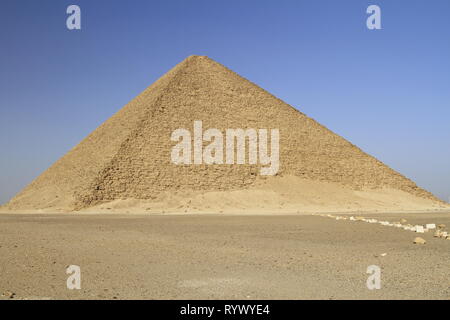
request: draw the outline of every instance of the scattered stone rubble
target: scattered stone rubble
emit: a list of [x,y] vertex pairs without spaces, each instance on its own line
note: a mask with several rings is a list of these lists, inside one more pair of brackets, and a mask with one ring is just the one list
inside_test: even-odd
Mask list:
[[[446,225],[442,224],[437,225],[433,223],[429,223],[424,225],[413,225],[406,222],[409,222],[405,219],[402,219],[398,222],[380,221],[376,219],[372,218],[367,218],[360,216],[353,216],[347,217],[343,216],[339,216],[331,214],[318,214],[319,216],[332,218],[336,220],[346,220],[358,222],[364,222],[373,224],[377,223],[381,225],[386,226],[398,228],[402,228],[403,230],[410,231],[418,233],[426,233],[432,230],[436,230],[434,233],[434,237],[439,238],[450,240],[450,233],[447,231],[445,231]],[[425,244],[426,242],[423,238],[418,237],[414,239],[414,244]]]

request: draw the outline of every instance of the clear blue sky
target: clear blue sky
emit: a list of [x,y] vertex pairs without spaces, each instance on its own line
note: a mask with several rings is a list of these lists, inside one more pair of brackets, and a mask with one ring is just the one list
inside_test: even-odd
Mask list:
[[[0,203],[6,201],[130,100],[177,63],[192,54],[207,55],[232,69],[297,108],[442,198],[448,200],[450,189],[450,0],[370,0],[303,0],[229,0],[225,1],[209,0],[82,0],[0,0]],[[66,27],[66,8],[71,4],[80,5],[82,12],[82,31],[69,31]],[[382,12],[382,30],[367,30],[366,25],[366,8],[371,4],[380,5]]]

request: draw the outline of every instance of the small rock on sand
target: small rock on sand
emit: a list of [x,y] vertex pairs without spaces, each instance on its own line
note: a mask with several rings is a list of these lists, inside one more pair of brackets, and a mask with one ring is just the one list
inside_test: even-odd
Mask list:
[[10,291],[7,291],[5,292],[1,295],[10,299],[13,299],[14,298],[16,294],[15,293]]
[[402,224],[404,224],[408,221],[405,219],[401,219],[400,222]]
[[415,244],[425,244],[426,242],[423,238],[419,237],[416,237],[413,242]]

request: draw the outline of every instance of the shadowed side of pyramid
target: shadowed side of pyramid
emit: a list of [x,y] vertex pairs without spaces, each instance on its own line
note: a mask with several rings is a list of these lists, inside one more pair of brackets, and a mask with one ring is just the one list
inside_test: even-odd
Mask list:
[[108,165],[116,155],[122,144],[126,143],[139,123],[147,116],[153,106],[168,87],[178,70],[182,66],[177,66],[170,71],[149,87],[104,123],[37,178],[12,199],[7,205],[12,208],[23,208],[27,209],[52,207],[56,208],[73,209],[77,193],[87,192],[95,179]]
[[[252,188],[262,181],[292,177],[300,179],[299,194],[304,181],[339,184],[343,188],[357,192],[366,189],[382,189],[397,190],[409,195],[429,202],[430,206],[440,202],[432,194],[416,186],[416,184],[321,125],[247,80],[207,57],[191,56],[179,64],[133,100],[58,161],[9,202],[8,207],[12,209],[25,209],[50,208],[66,210],[80,209],[119,199],[139,199],[157,202],[163,194],[190,191],[197,192],[225,192]],[[171,160],[171,151],[174,144],[170,139],[172,131],[181,128],[192,130],[193,122],[201,120],[204,128],[214,128],[224,131],[229,128],[255,128],[280,129],[280,170],[276,177],[261,178],[257,165],[244,164],[240,165],[175,165]]]

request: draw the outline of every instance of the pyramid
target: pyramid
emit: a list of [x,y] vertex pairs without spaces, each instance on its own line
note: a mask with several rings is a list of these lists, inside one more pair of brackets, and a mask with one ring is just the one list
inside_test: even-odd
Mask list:
[[[134,199],[158,202],[162,194],[182,192],[212,192],[225,194],[238,190],[250,190],[263,180],[267,182],[285,177],[318,184],[318,193],[322,192],[319,184],[334,184],[352,192],[364,190],[393,190],[433,206],[440,201],[431,194],[420,188],[413,182],[297,110],[218,63],[204,56],[190,56],[177,65],[100,126],[18,194],[5,206],[12,210],[40,209],[79,210],[118,200]],[[170,154],[175,142],[170,140],[171,133],[178,128],[192,128],[194,121],[202,121],[204,127],[222,130],[229,128],[278,128],[280,135],[279,149],[280,167],[276,176],[262,178],[257,165],[246,164],[238,165],[217,164],[173,165]]]

